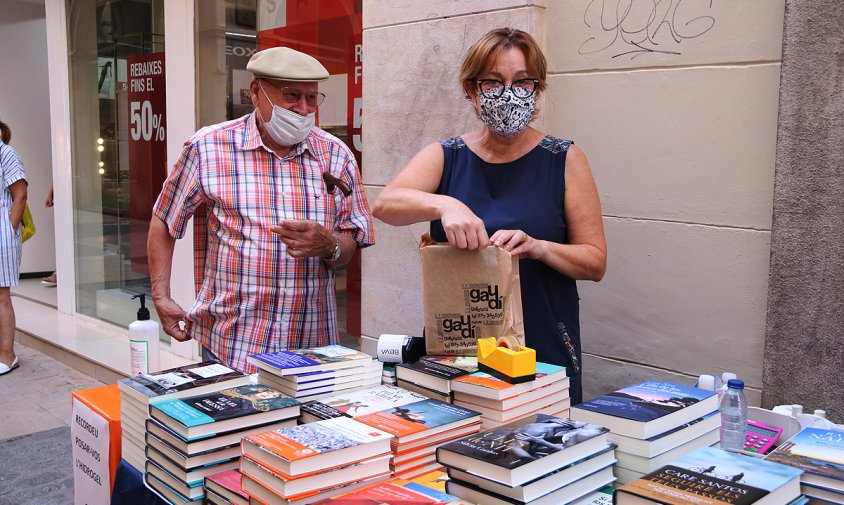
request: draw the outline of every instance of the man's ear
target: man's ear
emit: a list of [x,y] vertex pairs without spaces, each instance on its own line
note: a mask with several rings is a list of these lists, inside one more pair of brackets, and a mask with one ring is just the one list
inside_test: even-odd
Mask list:
[[260,85],[257,79],[253,79],[250,83],[250,96],[251,102],[253,106],[257,107],[258,103],[258,95],[260,92]]

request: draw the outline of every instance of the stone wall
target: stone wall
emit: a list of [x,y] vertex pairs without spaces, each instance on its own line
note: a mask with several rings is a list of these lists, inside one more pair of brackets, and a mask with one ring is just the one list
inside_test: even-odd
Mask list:
[[[509,25],[528,30],[543,44],[549,61],[549,86],[542,103],[543,115],[537,126],[554,135],[573,139],[588,155],[600,193],[609,250],[608,272],[601,283],[580,282],[586,399],[644,378],[661,378],[691,383],[699,373],[734,371],[747,380],[752,404],[760,402],[770,239],[782,25],[784,0],[747,0],[740,2],[662,2],[653,22],[644,2],[624,2],[635,7],[623,18],[616,18],[615,1],[589,2],[411,2],[394,0],[364,3],[364,96],[366,112],[363,167],[368,193],[372,199],[416,151],[428,143],[473,129],[477,122],[457,84],[458,67],[467,47],[490,28]],[[363,334],[421,333],[422,319],[417,241],[426,225],[397,229],[377,223],[378,245],[364,254]]]

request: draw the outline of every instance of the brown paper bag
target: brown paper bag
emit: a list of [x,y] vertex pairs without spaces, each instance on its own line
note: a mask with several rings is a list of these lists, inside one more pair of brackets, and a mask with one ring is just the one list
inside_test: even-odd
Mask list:
[[477,351],[477,338],[513,336],[524,346],[524,333],[518,260],[501,248],[491,247],[476,251],[464,250],[448,244],[438,244],[425,233],[420,244],[426,348],[428,355],[475,355]]

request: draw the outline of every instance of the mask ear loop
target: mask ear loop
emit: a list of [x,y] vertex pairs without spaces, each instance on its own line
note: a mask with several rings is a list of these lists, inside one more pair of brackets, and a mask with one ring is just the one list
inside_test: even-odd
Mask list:
[[[270,100],[268,96],[263,88],[262,84],[259,80],[259,87],[261,91],[265,96],[266,100],[270,103],[271,107],[274,107],[273,103]],[[258,106],[255,107],[262,122],[262,124],[266,124],[267,122],[268,121],[264,120],[262,115]]]

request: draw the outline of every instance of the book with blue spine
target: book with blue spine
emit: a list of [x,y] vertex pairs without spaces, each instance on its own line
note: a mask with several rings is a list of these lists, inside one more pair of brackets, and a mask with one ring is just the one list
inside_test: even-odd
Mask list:
[[[802,430],[783,443],[763,459],[787,465],[803,470],[802,483],[811,485],[818,486],[841,493],[840,500],[844,503],[844,430],[816,428],[808,427]],[[811,496],[814,490],[805,489],[804,493]]]
[[642,439],[649,438],[718,410],[718,399],[715,392],[690,386],[658,381],[647,381],[636,385],[624,388],[571,407],[571,419],[598,424],[608,427],[612,433]]
[[225,389],[212,393],[179,399],[167,399],[150,402],[150,416],[189,441],[223,432],[296,417],[300,414],[298,401],[284,395],[278,391],[265,385],[255,384]]
[[631,482],[616,490],[615,501],[616,505],[654,503],[673,505],[692,503],[703,505],[721,505],[725,503],[736,505],[775,505],[789,503],[800,497],[800,476],[802,471],[788,466],[710,447],[705,447],[694,451],[653,472]]
[[327,346],[289,351],[281,351],[256,354],[248,357],[247,361],[260,369],[282,376],[300,374],[310,372],[341,369],[370,364],[373,362],[373,357],[365,353],[340,345]]

